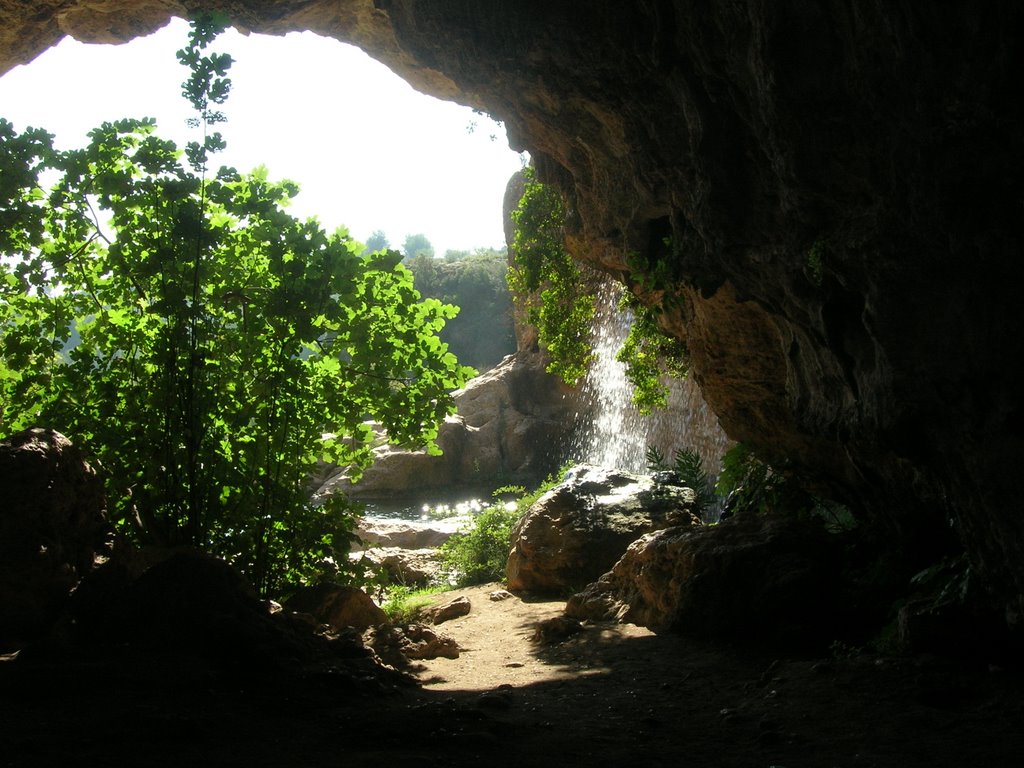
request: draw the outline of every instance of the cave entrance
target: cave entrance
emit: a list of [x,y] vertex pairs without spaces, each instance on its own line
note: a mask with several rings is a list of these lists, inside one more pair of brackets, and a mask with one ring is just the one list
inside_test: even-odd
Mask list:
[[[305,31],[284,36],[242,35],[231,28],[214,46],[236,60],[230,72],[234,87],[225,108],[229,121],[222,129],[229,147],[216,161],[246,172],[263,163],[273,178],[294,180],[303,187],[291,210],[301,217],[316,215],[328,230],[343,225],[362,243],[378,229],[387,235],[392,247],[400,248],[406,235],[425,234],[436,252],[503,247],[502,200],[507,179],[522,166],[522,157],[508,148],[501,125],[469,108],[422,94],[356,47]],[[160,134],[182,145],[190,137],[184,121],[190,114],[179,89],[185,71],[173,54],[186,43],[187,22],[176,18],[158,32],[120,46],[88,45],[67,38],[27,65],[17,67],[0,78],[0,115],[22,130],[30,124],[55,133],[60,146],[82,145],[87,132],[102,122],[127,117],[155,116]]]

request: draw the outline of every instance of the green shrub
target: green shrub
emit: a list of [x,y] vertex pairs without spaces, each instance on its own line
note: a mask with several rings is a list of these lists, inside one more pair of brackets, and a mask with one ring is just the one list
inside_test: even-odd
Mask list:
[[456,585],[465,586],[503,580],[507,562],[511,549],[511,535],[516,523],[541,496],[563,480],[566,473],[572,466],[571,462],[562,466],[556,475],[551,475],[533,491],[525,494],[522,486],[506,486],[493,491],[495,497],[512,492],[522,494],[513,502],[497,503],[488,507],[470,521],[467,527],[454,535],[440,547],[443,567]]
[[496,504],[487,508],[474,518],[467,528],[454,535],[440,547],[444,569],[453,577],[456,584],[464,586],[499,580],[503,578],[511,546],[511,532],[520,516],[518,507],[508,508],[503,504]]
[[683,484],[695,491],[699,515],[719,501],[707,472],[703,470],[701,457],[696,451],[681,449],[676,451],[674,464],[670,466],[661,453],[655,446],[649,446],[647,452],[647,462],[649,471],[653,472],[670,470],[675,472]]
[[416,621],[422,609],[435,601],[437,595],[443,592],[448,587],[441,585],[437,585],[416,589],[403,585],[393,585],[386,588],[381,606],[391,624],[408,624]]
[[800,478],[774,468],[756,456],[749,446],[741,443],[736,445],[725,454],[716,489],[718,495],[727,499],[727,510],[733,513],[753,512],[763,514],[783,513],[801,518],[819,518],[829,532],[838,533],[856,528],[857,523],[851,511],[844,505],[815,495],[809,492]]

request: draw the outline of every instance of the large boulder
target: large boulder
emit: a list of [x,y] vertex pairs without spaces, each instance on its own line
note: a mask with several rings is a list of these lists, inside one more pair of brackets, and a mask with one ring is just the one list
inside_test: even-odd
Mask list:
[[845,609],[840,582],[842,560],[837,539],[818,523],[745,514],[708,527],[672,527],[650,533],[633,542],[613,568],[568,601],[566,615],[582,620],[616,620],[645,626],[658,631],[676,631],[707,639],[764,647],[806,648],[837,637]]
[[416,623],[404,625],[382,625],[369,630],[364,635],[364,641],[378,656],[384,662],[398,669],[410,667],[410,660],[419,660],[434,659],[439,657],[451,659],[459,658],[461,648],[455,639],[428,626]]
[[331,583],[323,583],[312,586],[301,588],[294,593],[284,605],[288,610],[312,615],[316,620],[337,630],[348,628],[363,630],[385,623],[388,617],[364,591],[356,587],[339,585]]
[[650,531],[672,525],[699,526],[694,491],[681,486],[658,483],[654,478],[590,465],[579,465],[568,472],[563,482],[540,498],[529,510],[513,531],[513,545],[506,568],[509,590],[539,593],[559,593],[580,587],[610,569],[635,539]]
[[16,644],[36,638],[50,626],[78,580],[92,568],[95,556],[106,544],[110,531],[105,519],[105,503],[102,484],[95,471],[66,437],[54,431],[36,428],[24,431],[0,441],[0,553],[0,645]]
[[283,674],[291,678],[298,669],[324,664],[333,670],[346,667],[358,678],[368,678],[379,670],[357,631],[329,632],[306,615],[281,610],[280,606],[259,598],[243,576],[225,561],[190,548],[136,550],[125,547],[116,549],[110,559],[86,575],[71,596],[51,632],[24,651],[21,658],[60,662],[114,660],[118,670],[130,670],[131,679],[151,679],[156,687],[189,685],[188,680],[209,680],[208,673],[238,675],[249,684]]
[[120,652],[131,648],[146,653],[188,653],[224,662],[253,651],[274,633],[268,609],[242,575],[223,560],[190,548],[139,550],[124,548],[82,580],[44,645],[49,649],[74,652],[88,649]]

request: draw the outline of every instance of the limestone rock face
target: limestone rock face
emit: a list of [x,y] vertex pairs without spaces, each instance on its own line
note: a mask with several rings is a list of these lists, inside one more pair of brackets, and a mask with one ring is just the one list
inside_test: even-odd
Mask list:
[[368,521],[363,519],[357,527],[355,533],[365,543],[378,548],[425,549],[440,547],[451,535],[451,531],[427,522],[378,520]]
[[353,487],[342,471],[328,479],[318,493],[330,493],[336,488],[360,499],[462,486],[496,485],[511,482],[537,482],[558,467],[568,438],[566,424],[571,423],[576,407],[575,395],[544,370],[546,358],[540,353],[520,353],[505,358],[498,366],[473,379],[453,396],[459,413],[447,419],[441,427],[437,441],[443,452],[443,456],[430,456],[424,451],[405,450],[386,445],[374,450],[374,463]]
[[[733,3],[638,2],[548,3],[339,0],[335,2],[180,0],[182,8],[222,7],[252,31],[278,33],[302,27],[361,45],[425,92],[482,108],[505,122],[512,147],[529,150],[542,179],[562,187],[572,212],[568,241],[578,256],[623,279],[660,314],[661,327],[688,342],[694,376],[727,433],[817,479],[822,490],[852,504],[864,519],[923,566],[948,549],[951,529],[967,547],[975,570],[1012,623],[1024,626],[1024,515],[1019,514],[1018,466],[1023,450],[1024,335],[1003,330],[1016,327],[1024,280],[1020,180],[1024,175],[1024,102],[1018,95],[1024,65],[1024,6],[1015,0],[986,3],[741,2]],[[130,35],[174,9],[168,0],[1,0],[0,72],[57,41],[64,27],[94,40]]]
[[94,470],[66,437],[52,430],[30,429],[0,441],[0,635],[0,642],[33,639],[48,627],[77,581],[92,568],[95,554],[103,547],[109,531],[105,518],[105,503],[101,481]]
[[763,647],[806,648],[835,638],[834,628],[845,610],[841,596],[837,550],[822,526],[750,515],[738,516],[711,527],[672,527],[649,533],[635,541],[610,571],[568,601],[566,615],[581,620],[616,620],[721,641]]
[[608,570],[622,555],[631,542],[647,532],[670,525],[699,526],[700,522],[693,512],[695,506],[693,490],[683,487],[657,484],[652,478],[588,465],[580,465],[570,470],[563,483],[542,496],[529,510],[512,532],[513,547],[505,570],[509,590],[539,593],[558,593],[581,586]]

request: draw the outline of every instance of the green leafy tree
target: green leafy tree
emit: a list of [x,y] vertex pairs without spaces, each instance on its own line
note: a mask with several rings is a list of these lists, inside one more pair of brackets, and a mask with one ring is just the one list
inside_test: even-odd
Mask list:
[[299,189],[293,182],[273,182],[264,168],[242,176],[229,167],[210,174],[207,162],[225,143],[211,128],[225,119],[217,108],[228,96],[230,56],[205,51],[226,20],[208,15],[193,22],[188,45],[178,56],[191,70],[183,91],[196,108],[203,138],[180,149],[156,135],[153,120],[121,120],[98,127],[84,149],[56,151],[51,136],[35,128],[20,133],[0,119],[0,334],[0,423],[6,431],[41,423],[60,429],[89,450],[105,471],[111,513],[124,530],[144,541],[202,546],[238,565],[263,594],[274,594],[314,574],[329,558],[345,563],[352,519],[342,499],[312,507],[304,486],[318,459],[364,467],[370,458],[368,417],[382,421],[393,441],[436,448],[437,424],[453,409],[449,391],[462,385],[472,369],[462,368],[437,335],[456,309],[419,296],[397,252],[363,254],[343,229],[329,234],[314,220],[299,221],[284,210]]
[[458,306],[461,312],[442,329],[441,337],[460,360],[480,370],[491,368],[516,349],[512,312],[512,300],[505,277],[507,270],[507,256],[505,252],[492,249],[478,249],[474,251],[447,251],[443,260],[422,253],[406,263],[414,274],[416,287],[424,295]]
[[381,230],[375,230],[369,237],[366,242],[366,251],[373,252],[390,249],[390,243],[385,233]]
[[428,238],[423,234],[410,234],[406,236],[403,247],[403,251],[406,259],[410,260],[422,255],[434,257],[434,249]]

